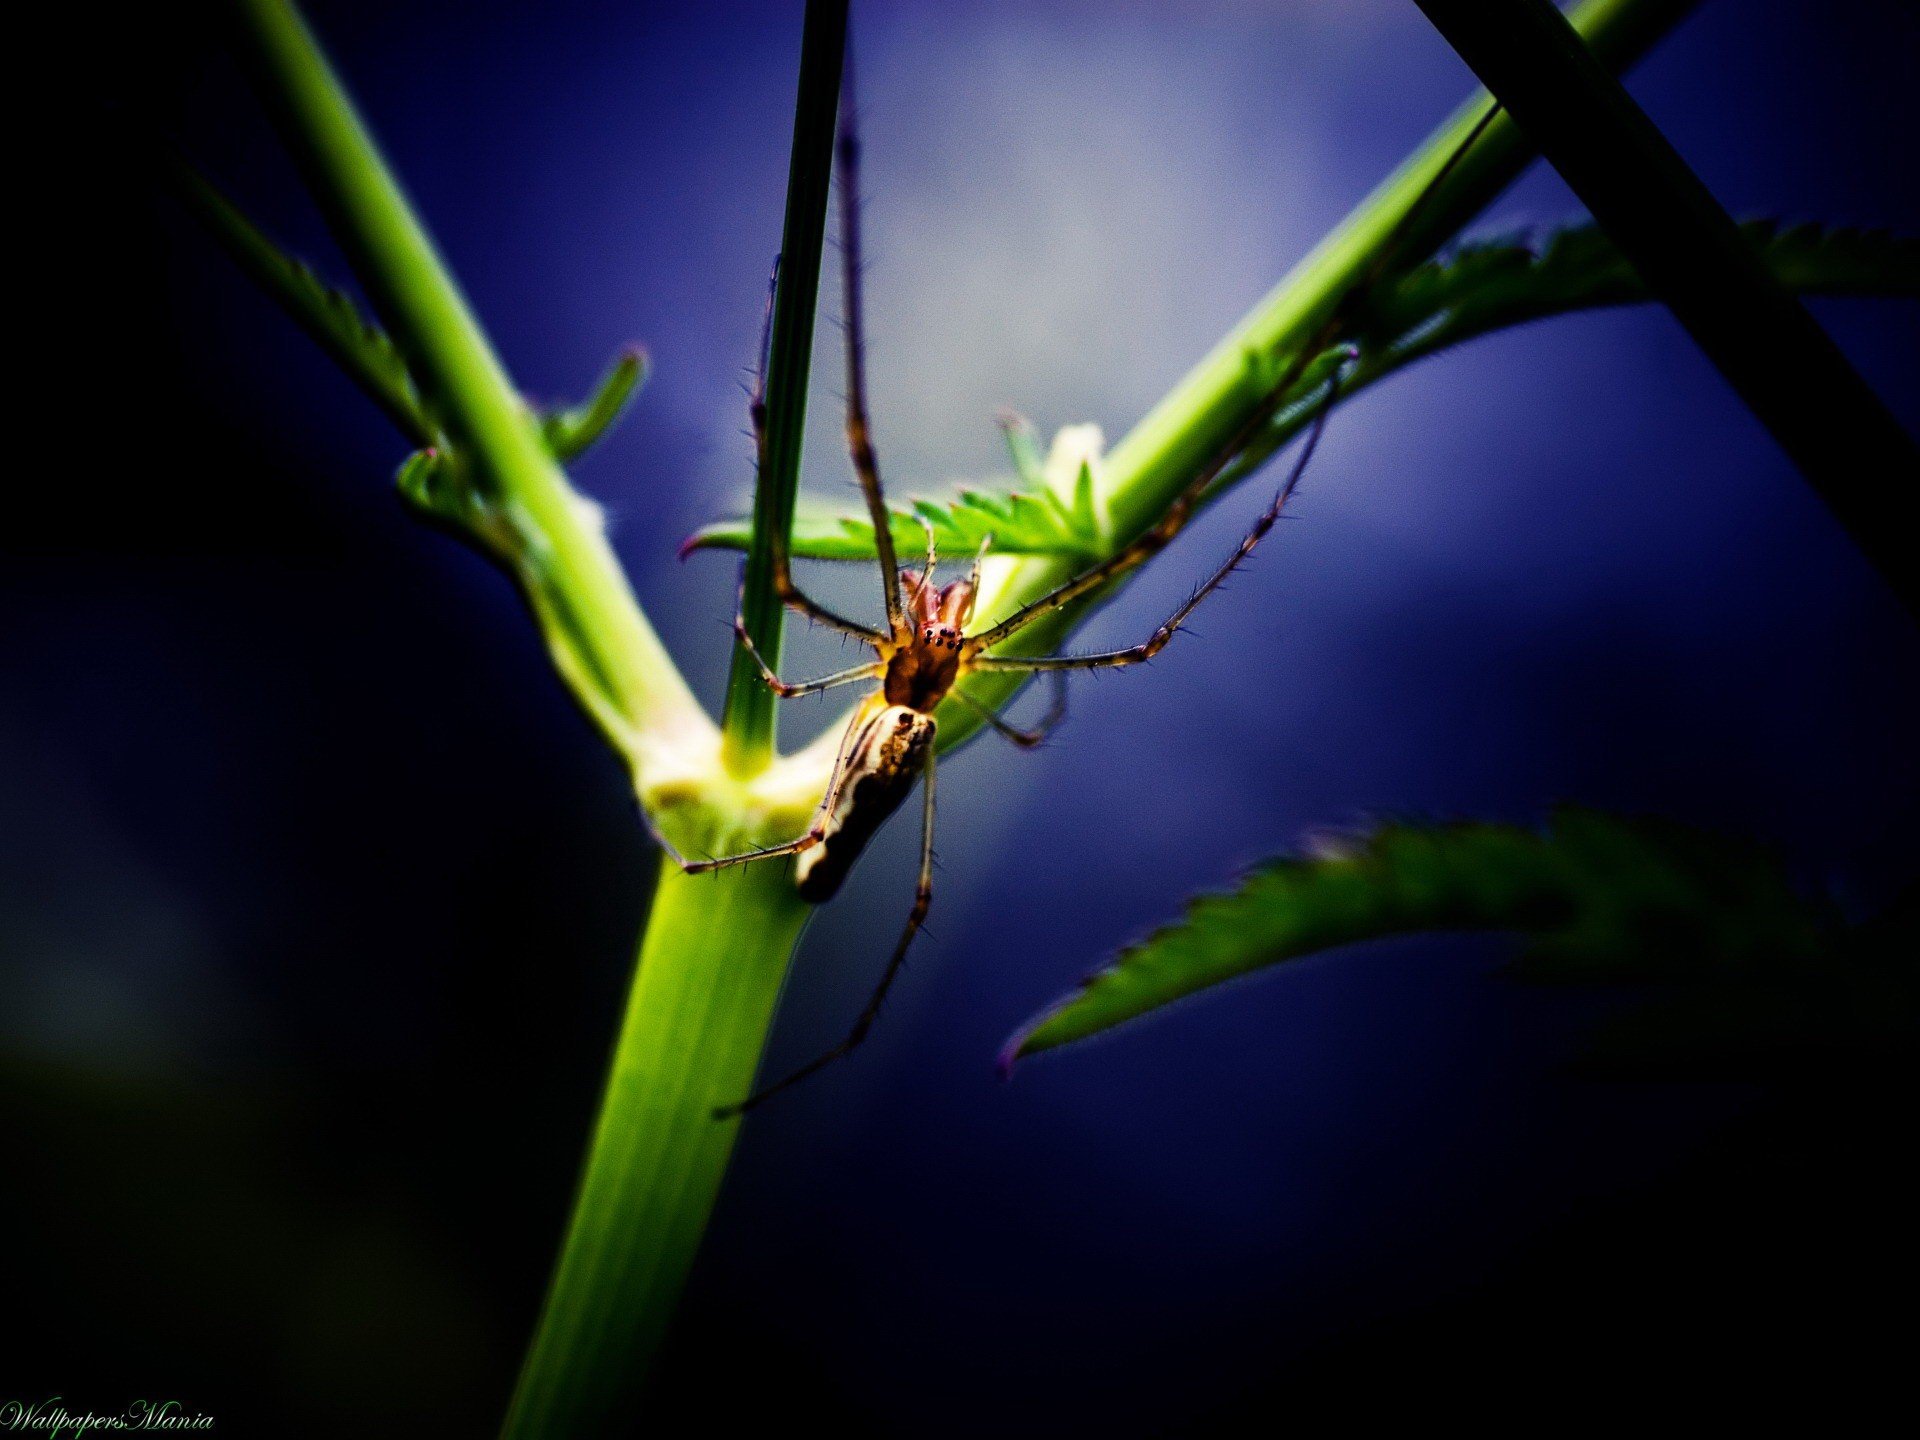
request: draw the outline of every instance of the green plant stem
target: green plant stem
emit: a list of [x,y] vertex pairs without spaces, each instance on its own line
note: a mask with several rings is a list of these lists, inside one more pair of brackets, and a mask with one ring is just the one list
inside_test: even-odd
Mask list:
[[712,1111],[749,1093],[791,954],[809,915],[783,865],[746,866],[708,876],[686,876],[671,861],[663,863],[635,978],[564,1245],[503,1433],[510,1440],[602,1434],[631,1398],[668,1321],[714,1204],[740,1121],[716,1121]]
[[[766,417],[765,452],[755,491],[752,540],[742,583],[740,614],[761,655],[777,669],[782,651],[784,606],[774,587],[774,546],[791,532],[806,418],[808,385],[846,38],[848,0],[809,0],[805,14],[781,253],[775,293],[765,389]],[[765,766],[773,754],[778,701],[744,645],[735,645],[723,721],[723,760],[736,775],[749,776]]]
[[634,731],[691,733],[710,725],[639,607],[602,531],[567,481],[458,289],[308,28],[288,0],[233,0],[241,52],[337,238],[418,383],[433,417],[471,468],[484,494],[510,516],[528,552],[526,564],[548,578],[546,603],[579,653],[574,682],[596,684],[605,696],[581,696],[591,712],[603,717],[609,707]]
[[1609,236],[1784,449],[1910,611],[1920,616],[1920,584],[1914,580],[1905,514],[1906,487],[1891,480],[1920,478],[1920,449],[1798,300],[1768,272],[1754,247],[1648,117],[1601,64],[1548,0],[1418,0],[1422,10],[1527,131]]

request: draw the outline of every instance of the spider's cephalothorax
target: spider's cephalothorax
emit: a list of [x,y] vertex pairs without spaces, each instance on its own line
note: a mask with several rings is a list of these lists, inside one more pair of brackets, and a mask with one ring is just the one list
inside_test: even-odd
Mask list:
[[[802,592],[791,574],[790,536],[776,527],[771,552],[773,588],[787,606],[872,648],[874,659],[815,681],[784,681],[763,658],[743,620],[735,620],[736,634],[768,685],[782,697],[810,694],[864,680],[881,682],[855,709],[845,728],[828,785],[807,831],[793,840],[734,855],[680,863],[690,872],[793,856],[798,893],[812,903],[832,898],[875,833],[921,781],[924,802],[918,884],[912,910],[873,996],[844,1042],[787,1077],[719,1114],[736,1114],[852,1051],[864,1039],[928,911],[931,897],[937,707],[950,700],[973,712],[996,732],[1024,747],[1036,746],[1064,713],[1064,675],[1071,670],[1135,665],[1157,655],[1197,605],[1217,588],[1272,528],[1314,449],[1338,381],[1334,373],[1301,452],[1273,501],[1232,556],[1143,644],[1105,653],[1032,657],[995,655],[996,647],[1042,617],[1095,592],[1158,553],[1180,532],[1220,473],[1256,432],[1254,427],[1201,467],[1158,522],[1080,575],[978,632],[968,633],[980,588],[981,556],[975,558],[970,577],[935,588],[932,531],[922,569],[900,568],[868,419],[863,354],[857,182],[858,149],[852,138],[848,95],[843,87],[842,136],[838,150],[846,341],[847,430],[850,456],[871,520],[887,618],[879,630],[843,617]],[[1037,727],[1020,730],[966,691],[966,676],[980,672],[1049,673],[1056,682],[1055,703]],[[760,381],[749,407],[757,448],[765,458],[765,372],[772,304],[769,297],[769,328],[763,333]]]
[[899,576],[904,605],[904,638],[885,657],[883,690],[888,702],[929,713],[945,698],[959,677],[965,625],[972,619],[975,589],[973,580],[958,580],[938,590],[930,585],[928,573],[905,570]]

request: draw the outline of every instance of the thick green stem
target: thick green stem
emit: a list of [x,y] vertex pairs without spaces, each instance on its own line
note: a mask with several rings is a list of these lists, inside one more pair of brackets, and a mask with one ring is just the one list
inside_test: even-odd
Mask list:
[[564,1246],[504,1430],[509,1440],[544,1440],[605,1434],[630,1400],[665,1329],[714,1203],[740,1122],[715,1120],[714,1109],[748,1095],[791,955],[809,914],[783,865],[755,865],[692,878],[664,863],[632,990]]

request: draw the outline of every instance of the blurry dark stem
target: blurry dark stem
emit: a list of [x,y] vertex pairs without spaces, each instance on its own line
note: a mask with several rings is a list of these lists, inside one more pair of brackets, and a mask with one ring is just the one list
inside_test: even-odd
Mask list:
[[1912,614],[1920,615],[1920,580],[1916,582],[1904,512],[1912,481],[1920,478],[1920,449],[1795,296],[1772,276],[1753,245],[1635,102],[1595,58],[1548,0],[1417,0],[1428,17],[1527,131],[1657,297],[1665,303],[1813,485]]

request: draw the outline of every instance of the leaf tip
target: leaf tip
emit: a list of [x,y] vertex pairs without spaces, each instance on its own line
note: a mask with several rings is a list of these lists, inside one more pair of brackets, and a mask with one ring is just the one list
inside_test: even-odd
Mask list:
[[1031,1030],[1030,1025],[1018,1031],[1009,1039],[996,1056],[995,1071],[998,1078],[1002,1083],[1011,1082],[1016,1064],[1022,1057],[1023,1048]]

